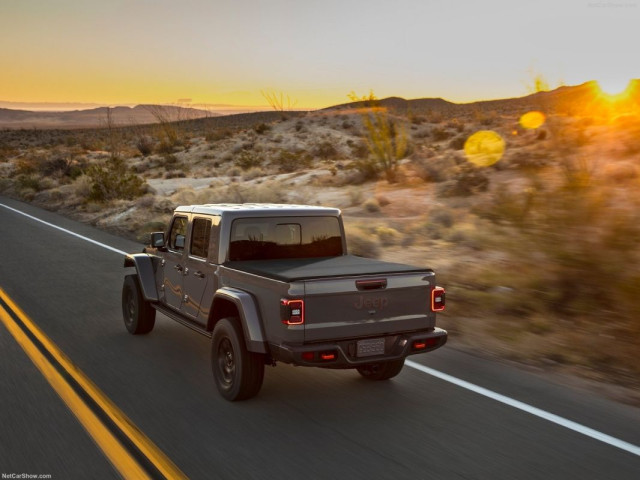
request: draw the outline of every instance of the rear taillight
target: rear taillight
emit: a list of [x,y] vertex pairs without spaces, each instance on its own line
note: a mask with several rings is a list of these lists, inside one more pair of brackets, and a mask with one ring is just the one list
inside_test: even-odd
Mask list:
[[439,312],[445,310],[445,289],[441,287],[436,287],[432,290],[431,297],[431,310],[434,312]]
[[297,300],[281,299],[281,319],[283,324],[290,325],[298,325],[304,323],[304,300]]

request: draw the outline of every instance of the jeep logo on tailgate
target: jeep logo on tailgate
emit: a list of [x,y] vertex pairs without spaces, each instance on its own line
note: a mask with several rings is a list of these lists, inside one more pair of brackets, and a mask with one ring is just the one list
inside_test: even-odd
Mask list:
[[384,309],[388,304],[388,298],[383,296],[381,297],[366,297],[361,294],[354,303],[354,307],[359,310],[364,308],[369,309]]

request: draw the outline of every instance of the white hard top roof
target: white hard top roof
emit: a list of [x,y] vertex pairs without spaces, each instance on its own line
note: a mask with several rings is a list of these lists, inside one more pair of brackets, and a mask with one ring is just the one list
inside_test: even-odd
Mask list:
[[247,203],[242,204],[209,204],[185,206],[180,206],[175,209],[176,212],[193,213],[214,215],[233,214],[233,216],[287,216],[322,215],[337,216],[341,214],[338,208],[303,205],[277,204]]

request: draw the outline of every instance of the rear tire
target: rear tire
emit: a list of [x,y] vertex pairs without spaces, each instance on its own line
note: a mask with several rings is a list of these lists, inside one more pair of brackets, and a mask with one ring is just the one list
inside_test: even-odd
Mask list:
[[254,352],[249,352],[246,348],[241,328],[237,318],[225,318],[218,321],[213,331],[211,356],[213,375],[217,389],[224,398],[230,401],[244,400],[255,396],[261,388],[264,377],[264,356]]
[[379,362],[365,365],[357,368],[358,373],[368,380],[377,381],[389,379],[398,375],[401,371],[404,365],[405,359],[401,359],[384,362]]
[[145,301],[139,283],[139,279],[137,274],[125,275],[122,291],[122,307],[124,323],[129,333],[136,335],[149,333],[153,328],[155,324],[155,310],[148,301]]

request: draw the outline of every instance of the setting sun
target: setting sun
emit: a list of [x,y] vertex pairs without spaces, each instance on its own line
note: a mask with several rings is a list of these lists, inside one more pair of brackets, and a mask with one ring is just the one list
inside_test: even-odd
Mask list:
[[610,99],[615,100],[621,99],[628,94],[630,89],[631,83],[629,80],[611,79],[605,80],[598,80],[597,85],[601,93],[606,97]]

